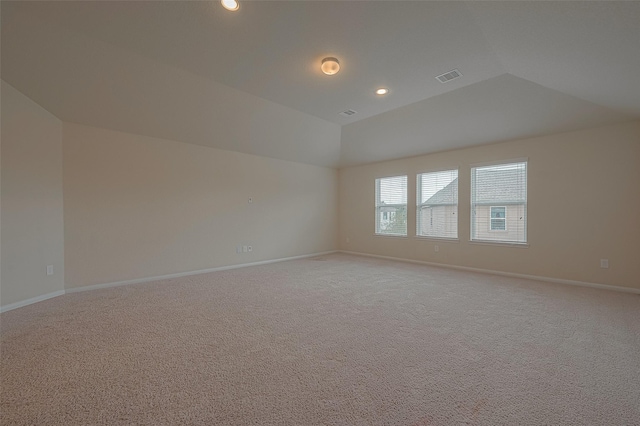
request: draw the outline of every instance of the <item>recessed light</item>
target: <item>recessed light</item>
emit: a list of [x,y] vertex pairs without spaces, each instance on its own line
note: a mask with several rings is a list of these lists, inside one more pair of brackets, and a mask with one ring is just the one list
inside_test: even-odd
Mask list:
[[385,95],[389,93],[389,89],[387,88],[379,88],[374,92],[378,95]]
[[239,4],[237,0],[221,0],[221,3],[224,8],[231,11],[237,11],[239,8]]
[[340,69],[340,65],[339,60],[333,57],[327,57],[322,60],[321,67],[322,72],[326,74],[327,75],[333,75],[337,73]]

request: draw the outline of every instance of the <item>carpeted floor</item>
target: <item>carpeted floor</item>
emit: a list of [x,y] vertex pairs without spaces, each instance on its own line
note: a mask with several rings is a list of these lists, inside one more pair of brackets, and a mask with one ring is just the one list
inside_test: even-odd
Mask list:
[[640,296],[613,292],[471,273],[341,254],[108,289],[71,294],[1,314],[1,425],[92,425],[96,424],[201,425],[640,425]]

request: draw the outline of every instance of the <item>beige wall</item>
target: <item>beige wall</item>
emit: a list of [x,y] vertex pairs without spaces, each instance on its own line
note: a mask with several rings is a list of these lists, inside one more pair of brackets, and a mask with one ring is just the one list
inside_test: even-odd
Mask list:
[[[621,286],[640,288],[640,158],[640,122],[509,142],[342,169],[339,174],[335,170],[62,122],[2,81],[1,232],[1,268],[0,303],[3,307],[63,290],[69,288],[177,273],[339,249],[463,266]],[[470,164],[529,157],[528,248],[469,243],[469,168]],[[415,174],[428,170],[457,167],[460,171],[459,242],[415,238]],[[376,177],[409,174],[408,238],[374,236],[374,182]],[[252,253],[236,254],[237,245],[253,245]],[[600,258],[609,258],[610,269],[599,269]],[[54,265],[54,276],[46,276],[46,265]]]
[[[1,87],[1,243],[1,264],[0,305],[3,307],[26,300],[62,291],[64,286],[63,204],[62,167],[62,122],[2,80]],[[46,265],[54,265],[54,275],[46,276]]]
[[[627,287],[640,288],[640,149],[640,121],[624,124],[489,145],[349,168],[340,169],[340,185],[339,242],[343,250],[484,269]],[[470,164],[519,158],[528,157],[528,248],[470,243]],[[459,172],[459,242],[452,242],[414,237],[415,221],[415,175],[426,170],[457,167]],[[409,174],[408,237],[374,236],[374,182],[377,177]],[[600,258],[609,259],[610,269],[600,269]],[[435,244],[439,245],[439,252],[434,251]]]
[[[65,123],[63,129],[66,287],[70,288],[142,278],[333,250],[337,248],[337,170],[165,140]],[[251,245],[254,252],[236,254],[237,245]]]

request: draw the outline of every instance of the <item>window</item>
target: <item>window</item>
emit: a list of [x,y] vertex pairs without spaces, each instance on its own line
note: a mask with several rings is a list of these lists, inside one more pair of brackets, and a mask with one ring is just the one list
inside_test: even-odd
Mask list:
[[495,207],[491,206],[490,209],[490,230],[495,231],[506,231],[506,207]]
[[417,226],[416,235],[420,236],[458,239],[458,170],[441,171],[418,174],[417,179]]
[[376,203],[375,201],[376,217],[376,234],[387,235],[407,235],[407,176],[397,176],[393,177],[381,178],[375,180]]
[[488,241],[512,243],[527,243],[527,161],[507,163],[475,167],[471,167],[471,241]]

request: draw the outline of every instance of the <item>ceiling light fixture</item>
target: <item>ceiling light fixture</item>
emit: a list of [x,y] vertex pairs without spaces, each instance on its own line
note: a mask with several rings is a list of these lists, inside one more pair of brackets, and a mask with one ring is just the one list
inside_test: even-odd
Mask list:
[[376,95],[385,95],[389,93],[389,89],[387,88],[379,88],[375,91]]
[[221,3],[224,8],[231,11],[237,11],[239,8],[239,4],[237,0],[221,0]]
[[327,57],[322,60],[321,67],[322,72],[326,74],[327,75],[333,75],[337,73],[340,69],[340,65],[339,60],[333,57]]

